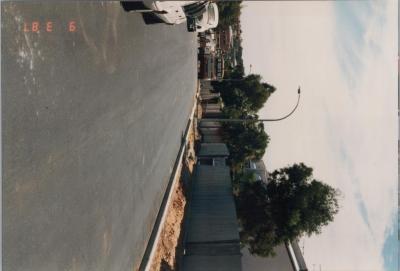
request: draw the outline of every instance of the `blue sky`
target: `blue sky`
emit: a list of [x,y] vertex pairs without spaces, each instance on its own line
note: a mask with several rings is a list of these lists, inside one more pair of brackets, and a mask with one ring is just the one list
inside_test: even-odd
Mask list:
[[[374,16],[374,11],[371,1],[366,1],[362,4],[358,3],[355,1],[339,1],[334,3],[334,12],[335,14],[337,27],[336,38],[338,42],[337,51],[338,49],[337,55],[342,67],[342,73],[349,83],[350,88],[354,88],[355,80],[361,71],[363,65],[361,57],[358,53],[367,46],[379,54],[379,46],[374,41],[366,42],[364,38],[366,34],[367,29],[366,25],[370,17]],[[379,27],[383,28],[385,24],[385,17],[382,15],[376,15],[376,22]]]
[[[355,84],[353,78],[357,78],[364,67],[361,59],[353,51],[361,51],[368,47],[377,55],[381,53],[378,46],[374,43],[366,43],[364,39],[367,29],[365,19],[374,16],[374,11],[372,7],[372,2],[368,1],[361,5],[352,1],[345,2],[335,2],[335,12],[337,27],[337,36],[342,42],[338,48],[338,55],[340,59],[342,75],[346,78],[349,84],[349,90],[354,91]],[[386,271],[398,271],[397,261],[398,253],[398,247],[397,226],[397,219],[393,219],[393,223],[387,226],[386,237],[382,253],[384,260],[384,267]],[[359,211],[365,223],[371,228],[369,221],[366,205],[358,190],[355,194],[358,204]],[[384,16],[377,15],[376,23],[380,28],[384,28],[386,21]],[[359,179],[354,181],[359,185]]]
[[397,231],[390,230],[397,226],[392,222],[397,220],[397,82],[397,2],[393,1],[301,1],[245,2],[242,14],[243,54],[245,69],[252,65],[252,72],[261,74],[265,80],[277,87],[277,91],[271,96],[266,105],[259,113],[261,117],[276,117],[286,114],[296,102],[295,90],[301,84],[302,96],[298,110],[287,120],[266,125],[266,130],[271,139],[264,158],[269,171],[295,163],[302,162],[314,168],[314,177],[340,189],[343,194],[340,211],[334,222],[324,228],[322,234],[305,239],[305,258],[309,267],[322,265],[322,270],[381,271],[397,271]]
[[355,82],[351,79],[356,77],[362,67],[361,61],[352,49],[357,46],[359,50],[364,46],[363,37],[365,33],[366,27],[357,14],[364,13],[367,17],[371,12],[370,3],[360,6],[354,6],[354,2],[348,1],[350,2],[335,2],[335,13],[338,32],[336,33],[338,42],[338,54],[342,69],[343,74],[349,82],[351,87],[353,87]]
[[393,222],[392,226],[388,232],[387,239],[385,240],[384,247],[382,252],[384,259],[384,266],[386,271],[398,271],[398,251],[399,247],[398,234],[398,226],[397,219],[394,219]]

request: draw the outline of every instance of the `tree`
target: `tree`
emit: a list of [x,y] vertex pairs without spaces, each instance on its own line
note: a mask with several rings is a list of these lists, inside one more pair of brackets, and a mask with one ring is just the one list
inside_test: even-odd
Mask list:
[[[236,88],[232,89],[230,95],[224,95],[222,98],[224,105],[226,109],[224,115],[227,117],[238,117],[240,117],[236,115],[238,115],[242,116],[239,118],[245,118],[246,116],[247,115],[252,113],[252,105],[250,100],[249,99],[241,89]],[[233,109],[239,112],[236,112],[230,111]]]
[[217,27],[225,27],[231,25],[232,25],[239,19],[241,12],[241,2],[243,1],[218,1],[217,3],[219,11],[219,26]]
[[301,163],[292,166],[276,170],[268,177],[268,183],[266,184],[260,181],[246,182],[241,185],[240,190],[236,198],[238,215],[239,221],[242,228],[241,235],[241,240],[243,244],[248,245],[251,253],[261,256],[266,256],[273,255],[273,248],[276,246],[285,242],[292,241],[304,235],[319,234],[324,226],[332,222],[339,209],[337,197],[341,194],[339,191],[326,184],[314,179],[312,175],[313,169]]
[[246,76],[243,81],[238,81],[238,88],[240,88],[248,98],[251,104],[251,111],[256,112],[263,107],[264,103],[266,102],[269,97],[276,89],[275,87],[267,83],[261,83],[262,77],[259,75],[255,74],[251,74]]
[[[230,152],[230,157],[231,164],[235,167],[242,164],[249,159],[261,159],[264,154],[269,141],[269,137],[265,132],[263,123],[250,122],[246,123],[225,123],[223,127],[224,127],[224,132],[223,136]],[[241,113],[240,111],[236,111],[236,113],[231,113],[232,115]]]
[[242,108],[243,97],[247,98],[248,105],[245,109],[250,113],[256,113],[260,109],[261,109],[269,97],[276,89],[275,87],[265,82],[261,82],[262,78],[260,75],[255,74],[251,74],[245,77],[240,76],[240,70],[238,70],[237,73],[234,73],[235,77],[233,81],[227,80],[220,82],[213,82],[214,89],[220,93],[225,105],[230,106],[234,106],[238,108]]
[[225,68],[224,75],[225,80],[226,79],[242,79],[244,75],[244,68],[243,63],[238,63],[236,66],[232,67],[231,68],[228,64]]

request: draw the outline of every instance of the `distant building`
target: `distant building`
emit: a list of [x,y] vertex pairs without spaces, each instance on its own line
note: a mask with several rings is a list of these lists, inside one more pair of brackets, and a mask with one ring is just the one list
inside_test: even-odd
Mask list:
[[233,41],[233,31],[231,26],[222,28],[219,30],[216,38],[217,42],[217,47],[221,49],[224,53],[228,52],[231,47],[232,47]]
[[198,39],[199,41],[199,47],[202,48],[208,48],[205,50],[209,50],[211,52],[216,52],[217,43],[215,33],[212,31],[208,31],[204,33],[199,33]]
[[255,175],[256,180],[265,182],[267,184],[268,174],[265,164],[263,160],[256,160],[258,161],[252,160],[248,160],[250,161],[246,161],[245,166],[245,172],[252,173]]
[[200,80],[200,89],[201,87],[200,92],[202,94],[210,94],[215,92],[214,89],[214,88],[211,81],[207,80]]
[[207,101],[203,101],[201,105],[202,111],[202,117],[205,118],[218,118],[222,116],[222,108],[221,103],[207,103]]
[[220,98],[220,93],[212,93],[200,92],[200,98],[202,102],[218,102]]
[[199,48],[199,50],[198,59],[200,63],[199,67],[198,78],[204,80],[219,80],[223,78],[224,74],[224,61],[221,55],[206,50],[206,48]]
[[[240,242],[236,212],[232,190],[230,172],[229,167],[224,165],[205,165],[201,164],[196,166],[193,178],[193,185],[189,205],[189,215],[187,219],[184,237],[184,254],[180,270],[187,271],[242,271],[241,263]],[[200,151],[207,156],[222,155],[228,155],[227,148],[220,144],[202,144]]]
[[237,59],[236,50],[233,50],[232,55],[232,57],[230,63],[231,68],[235,68],[233,67],[237,66],[238,62],[237,64]]

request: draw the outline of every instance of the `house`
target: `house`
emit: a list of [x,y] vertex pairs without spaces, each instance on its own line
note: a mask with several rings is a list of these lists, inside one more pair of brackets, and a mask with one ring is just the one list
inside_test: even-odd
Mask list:
[[229,152],[227,147],[226,144],[222,143],[201,143],[200,145],[200,149],[197,155],[197,160],[199,165],[221,166],[225,166],[226,164],[226,160],[229,155]]
[[201,92],[208,92],[212,93],[214,92],[214,88],[211,81],[207,80],[200,80],[200,84]]
[[200,97],[201,101],[205,101],[210,102],[214,101],[216,102],[218,101],[220,97],[220,93],[212,93],[200,92]]
[[222,127],[221,122],[213,121],[202,121],[204,120],[200,121],[199,127],[202,128],[220,128]]
[[222,143],[223,141],[223,139],[221,135],[219,134],[205,134],[203,135],[202,136],[202,142],[207,143]]
[[204,47],[206,48],[199,48],[198,60],[200,64],[198,74],[198,78],[204,80],[220,80],[223,78],[224,74],[224,60],[222,56],[221,55],[214,52],[210,51],[208,47]]
[[277,271],[275,270],[284,271],[308,271],[307,267],[297,241],[289,242],[289,243],[280,245],[274,249],[276,254],[274,257],[269,257],[265,258],[256,256],[250,254],[247,248],[242,248],[242,265],[243,271]]
[[199,125],[199,129],[202,137],[202,142],[205,143],[223,143],[222,132],[222,126],[220,122],[210,121],[200,121]]
[[215,106],[217,105],[204,103],[202,105],[202,118],[208,118],[206,119],[215,118],[222,118],[223,116],[222,111],[220,106]]
[[199,33],[198,42],[199,40],[199,47],[202,48],[208,48],[209,51],[214,52],[216,51],[217,43],[215,35],[216,34],[212,31],[207,31],[204,33]]
[[203,143],[223,143],[222,132],[222,128],[220,127],[199,127],[199,130],[201,135],[201,139]]
[[241,260],[240,245],[236,212],[232,191],[229,169],[227,166],[222,167],[218,167],[203,165],[198,165],[195,170],[189,213],[187,228],[185,235],[184,253],[181,271],[241,271]]
[[198,163],[195,170],[193,178],[192,191],[188,201],[189,207],[189,211],[185,224],[184,243],[184,253],[181,270],[186,271],[242,271],[241,260],[240,243],[235,205],[232,192],[231,180],[229,167],[225,165],[208,164],[204,164],[205,159],[225,159],[229,154],[228,150],[225,144],[215,144],[201,143],[198,155]]
[[233,30],[231,26],[227,26],[229,27],[224,27],[219,30],[216,38],[217,40],[217,47],[221,49],[223,53],[227,53],[232,46],[233,42]]

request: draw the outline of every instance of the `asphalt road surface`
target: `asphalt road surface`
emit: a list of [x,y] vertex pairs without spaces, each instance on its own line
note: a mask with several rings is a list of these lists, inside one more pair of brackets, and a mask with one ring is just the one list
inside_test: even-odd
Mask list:
[[196,36],[185,29],[185,25],[171,26],[162,24],[145,25],[140,14],[125,12],[118,3],[87,3],[40,4],[15,2],[2,4],[2,57],[1,61],[2,81],[2,135],[3,183],[2,188],[3,218],[3,270],[55,271],[60,270],[133,270],[139,265],[179,149],[181,138],[192,106],[196,83]]

